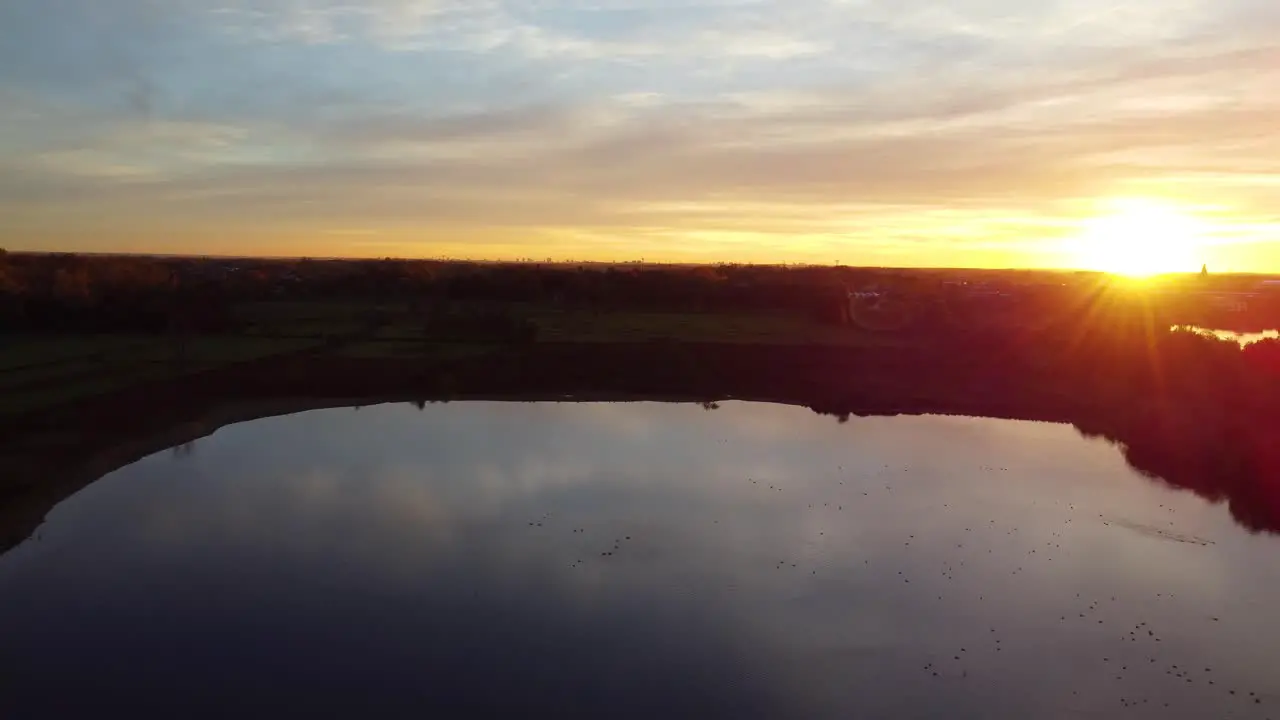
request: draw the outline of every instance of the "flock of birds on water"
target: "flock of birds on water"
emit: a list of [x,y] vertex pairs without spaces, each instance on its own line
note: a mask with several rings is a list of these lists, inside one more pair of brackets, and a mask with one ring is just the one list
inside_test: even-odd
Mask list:
[[[1125,693],[1122,685],[1114,686],[1116,707],[1122,710],[1148,707],[1152,714],[1162,717],[1178,710],[1179,697],[1172,684],[1218,694],[1220,717],[1278,719],[1267,707],[1273,696],[1216,677],[1212,664],[1176,663],[1161,656],[1165,636],[1147,620],[1117,622],[1114,610],[1126,608],[1126,601],[1114,595],[1091,598],[1075,593],[1075,612],[1057,613],[1056,621],[1067,633],[1080,632],[1083,627],[1115,633],[1112,648],[1096,660],[1116,684],[1133,678],[1137,688]],[[925,677],[938,680],[969,681],[976,652],[1001,653],[1007,648],[1006,638],[997,627],[990,627],[983,643],[958,646],[949,654],[933,653],[920,667]],[[1043,545],[1027,549],[1021,562],[1014,562],[1006,569],[1010,576],[1022,575],[1033,561],[1052,563],[1070,548],[1065,530],[1083,517],[1086,511],[1072,503],[1062,502],[1059,509],[1067,511],[1062,530],[1052,531]],[[877,493],[894,493],[896,484],[891,480],[882,486],[874,481],[911,471],[911,467],[893,468],[887,465],[868,483],[837,481],[837,488],[845,486],[850,499],[807,504],[809,510],[823,509],[839,513],[852,510],[860,497],[871,503]],[[985,551],[986,556],[993,554],[992,540],[999,534],[1019,538],[1019,527],[1000,527],[995,519],[989,519],[986,528],[964,527],[966,541],[955,543],[955,550]],[[1125,527],[1160,538],[1202,546],[1214,543],[1166,529],[1114,521],[1098,513],[1097,523]],[[633,540],[631,534],[610,538],[598,550],[598,559],[608,561]],[[945,582],[955,581],[966,566],[966,560],[944,561],[939,571]],[[786,492],[781,483],[748,477],[745,482],[758,491],[774,495]],[[774,571],[807,569],[810,575],[818,575],[819,567],[802,567],[804,562],[784,557],[771,564]],[[1174,600],[1176,594],[1159,592],[1152,598],[1130,598],[1133,607],[1144,601]],[[551,512],[527,523],[531,528],[541,528],[551,523]],[[902,539],[904,548],[925,544],[910,531]],[[1009,473],[1008,467],[978,466],[977,470],[989,473]],[[907,586],[913,578],[908,571],[897,571],[897,577]],[[1080,717],[1094,716],[1099,711],[1092,707],[1078,710]],[[568,530],[575,535],[586,535],[587,527],[572,526]],[[569,568],[581,568],[588,562],[580,557],[569,564]],[[1205,617],[1209,622],[1220,623],[1220,617]],[[1053,673],[1052,663],[1047,663],[1043,671]],[[937,596],[937,602],[947,602],[945,594]],[[952,509],[950,503],[942,503],[942,510]],[[1160,505],[1170,515],[1176,510]],[[1198,701],[1214,700],[1202,694]],[[1045,648],[1046,654],[1052,655],[1053,648]],[[1153,680],[1166,680],[1163,686]],[[1081,697],[1079,689],[1071,696]]]

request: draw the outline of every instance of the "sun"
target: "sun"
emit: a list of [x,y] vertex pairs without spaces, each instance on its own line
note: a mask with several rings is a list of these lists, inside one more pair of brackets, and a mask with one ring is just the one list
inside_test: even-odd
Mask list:
[[1083,221],[1080,235],[1074,241],[1075,261],[1080,267],[1133,277],[1146,277],[1166,273],[1194,271],[1200,267],[1203,229],[1197,219],[1173,206],[1152,201],[1134,200],[1112,201],[1110,212]]

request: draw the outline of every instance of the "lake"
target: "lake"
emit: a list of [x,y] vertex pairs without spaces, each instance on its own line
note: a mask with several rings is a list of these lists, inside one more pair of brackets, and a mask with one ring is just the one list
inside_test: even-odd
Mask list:
[[1064,425],[940,416],[855,417],[845,424],[802,408],[771,404],[561,403],[459,402],[318,410],[242,423],[119,469],[61,503],[33,537],[0,558],[0,717],[396,717],[453,716],[815,718],[1280,718],[1279,539],[1238,528],[1227,509],[1133,472],[1115,447]]
[[1174,330],[1181,328],[1193,332],[1223,340],[1232,341],[1243,347],[1265,340],[1276,339],[1280,338],[1280,331],[1274,329],[1257,332],[1243,333],[1229,330],[1215,329],[1209,329],[1193,326],[1173,326]]

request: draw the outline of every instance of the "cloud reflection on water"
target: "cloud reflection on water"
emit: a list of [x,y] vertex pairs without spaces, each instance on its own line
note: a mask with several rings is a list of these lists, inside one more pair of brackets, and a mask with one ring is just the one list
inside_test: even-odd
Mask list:
[[[32,653],[25,677],[92,677],[74,658],[106,658],[112,641],[135,643],[144,670],[197,639],[205,651],[167,671],[172,686],[199,695],[201,673],[239,678],[270,672],[273,663],[301,666],[315,680],[407,697],[424,682],[437,702],[456,702],[486,674],[512,698],[550,703],[551,688],[569,687],[616,713],[656,682],[682,688],[679,709],[724,716],[892,713],[905,717],[1030,717],[1047,707],[1108,708],[1121,697],[1174,698],[1187,717],[1212,717],[1226,706],[1204,686],[1167,688],[1164,667],[1195,661],[1250,689],[1265,688],[1280,645],[1251,598],[1280,598],[1280,571],[1267,561],[1271,540],[1241,533],[1224,509],[1135,477],[1113,446],[1079,437],[1070,426],[945,417],[857,418],[844,425],[795,407],[732,402],[711,413],[695,405],[462,403],[325,410],[231,426],[198,443],[191,455],[156,454],[97,483],[57,508],[41,534],[0,561],[0,629],[14,641],[1,660]],[[1158,656],[1161,673],[1116,675],[1105,657],[1130,657],[1134,666]],[[1133,527],[1163,528],[1213,544],[1193,546]],[[1126,633],[1144,621],[1162,638],[1125,644]],[[405,667],[443,672],[453,694]],[[289,675],[271,697],[280,699],[304,679]],[[269,641],[275,649],[248,661],[245,648]],[[1172,717],[1166,709],[1146,704],[1139,717]],[[131,669],[101,675],[128,684]],[[63,627],[60,644],[40,633]],[[314,653],[347,655],[353,666]]]

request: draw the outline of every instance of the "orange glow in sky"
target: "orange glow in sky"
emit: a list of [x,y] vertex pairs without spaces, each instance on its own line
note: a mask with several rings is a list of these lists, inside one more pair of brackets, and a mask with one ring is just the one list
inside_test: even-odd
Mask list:
[[702,262],[776,262],[895,266],[1089,268],[1134,275],[1194,270],[1280,272],[1280,95],[1275,90],[1280,15],[1256,0],[1123,3],[1094,0],[904,3],[894,0],[789,0],[784,3],[631,0],[625,3],[503,0],[356,0],[166,2],[117,0],[107,2],[29,3],[0,17],[0,245],[19,250],[256,255]]

